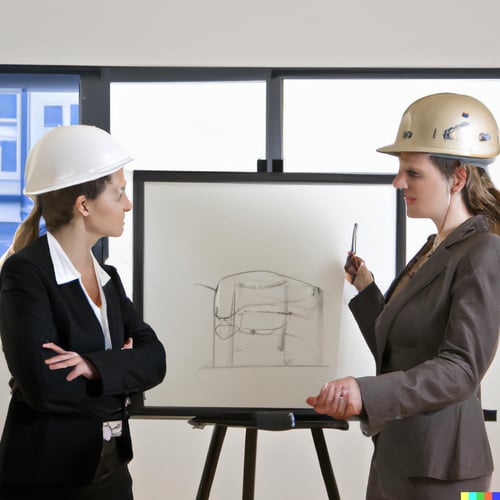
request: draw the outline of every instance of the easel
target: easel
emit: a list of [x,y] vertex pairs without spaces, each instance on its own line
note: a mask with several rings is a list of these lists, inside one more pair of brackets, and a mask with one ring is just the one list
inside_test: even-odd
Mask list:
[[257,438],[258,430],[279,431],[302,428],[310,428],[329,500],[340,500],[339,494],[328,451],[323,431],[324,428],[331,428],[343,430],[349,429],[347,421],[337,420],[308,413],[276,411],[270,410],[244,415],[236,415],[212,417],[196,417],[190,420],[190,424],[197,428],[202,428],[207,425],[214,425],[213,431],[197,495],[195,500],[208,500],[225,436],[228,427],[245,427],[244,473],[243,477],[242,500],[254,500]]

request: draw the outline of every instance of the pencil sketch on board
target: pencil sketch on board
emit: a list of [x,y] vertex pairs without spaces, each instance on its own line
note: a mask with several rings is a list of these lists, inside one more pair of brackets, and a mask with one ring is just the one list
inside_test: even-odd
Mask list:
[[321,288],[297,279],[270,271],[247,271],[226,276],[220,279],[215,288],[205,285],[201,285],[214,291],[213,320],[213,367],[272,366],[316,366],[322,362],[323,330],[322,326],[323,306],[323,293]]

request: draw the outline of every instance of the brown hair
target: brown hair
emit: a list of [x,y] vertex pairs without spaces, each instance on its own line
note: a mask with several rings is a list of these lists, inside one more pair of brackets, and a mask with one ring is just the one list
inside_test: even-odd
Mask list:
[[457,168],[462,167],[467,171],[467,180],[464,188],[461,192],[466,206],[471,213],[475,215],[483,214],[486,217],[490,225],[491,232],[500,235],[500,191],[496,189],[486,169],[463,161],[449,159],[436,157],[431,156],[431,160],[449,181]]
[[14,251],[18,251],[39,237],[39,231],[40,219],[43,216],[48,231],[54,231],[59,228],[70,222],[74,214],[74,204],[77,197],[83,195],[92,200],[98,197],[104,190],[107,182],[109,182],[111,176],[108,175],[99,179],[34,196],[34,205],[28,217],[20,224],[15,233],[12,246]]

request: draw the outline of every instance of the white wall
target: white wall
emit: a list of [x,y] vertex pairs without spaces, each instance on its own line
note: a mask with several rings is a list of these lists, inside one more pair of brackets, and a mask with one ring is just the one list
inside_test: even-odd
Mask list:
[[498,35],[499,4],[496,0],[439,2],[428,0],[405,2],[398,0],[361,0],[354,2],[335,0],[182,0],[88,0],[78,3],[73,0],[26,0],[22,2],[2,2],[0,41],[0,63],[5,64],[25,64],[179,66],[255,66],[436,67],[493,67],[497,65],[500,42]]
[[[497,67],[500,50],[498,31],[500,4],[497,0],[440,2],[429,0],[410,2],[390,0],[348,2],[331,0],[213,0],[209,2],[200,0],[89,0],[77,3],[70,0],[27,0],[23,2],[3,2],[0,35],[0,60],[1,64],[182,66],[362,67]],[[136,456],[132,465],[137,500],[176,499],[194,499],[212,429],[194,430],[184,421],[132,421]],[[295,430],[283,433],[260,432],[257,455],[256,498],[262,500],[322,499],[326,497],[311,437],[307,431]],[[371,447],[354,422],[349,432],[325,430],[342,497],[354,500],[363,499]],[[228,433],[213,488],[212,500],[233,500],[240,497],[244,435],[240,429],[231,429]],[[499,424],[491,422],[488,426],[498,456],[500,448]],[[6,384],[2,382],[3,397],[0,402],[0,414],[4,414],[8,396]],[[493,488],[500,491],[500,480],[497,473]],[[6,369],[2,363],[0,379],[6,381]]]

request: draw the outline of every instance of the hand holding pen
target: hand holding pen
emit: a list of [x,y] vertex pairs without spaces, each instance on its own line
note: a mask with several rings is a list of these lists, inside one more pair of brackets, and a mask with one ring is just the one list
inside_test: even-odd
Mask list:
[[351,244],[351,248],[348,254],[344,267],[346,274],[346,279],[352,284],[353,284],[360,267],[363,261],[356,255],[357,239],[357,235],[358,223],[354,223]]
[[373,282],[373,276],[369,270],[366,267],[364,260],[359,257],[356,253],[357,247],[357,237],[358,223],[354,223],[351,244],[351,248],[348,254],[344,267],[346,274],[346,280],[357,288],[358,292],[364,290],[367,286]]

